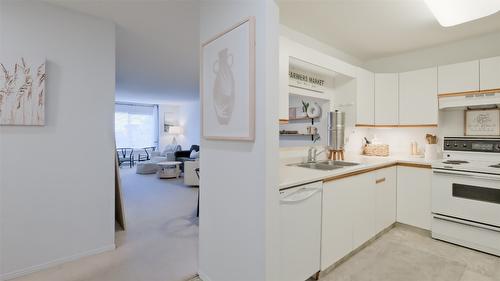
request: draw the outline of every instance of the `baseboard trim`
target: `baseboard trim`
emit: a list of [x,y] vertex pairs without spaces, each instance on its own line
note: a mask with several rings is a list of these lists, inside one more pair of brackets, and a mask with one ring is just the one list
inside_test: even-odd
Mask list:
[[99,254],[116,249],[116,244],[105,246],[100,248],[88,251],[67,257],[58,259],[45,263],[38,265],[33,266],[20,270],[0,275],[0,279],[5,281],[24,276],[46,269],[54,267],[62,264],[80,259],[86,257]]

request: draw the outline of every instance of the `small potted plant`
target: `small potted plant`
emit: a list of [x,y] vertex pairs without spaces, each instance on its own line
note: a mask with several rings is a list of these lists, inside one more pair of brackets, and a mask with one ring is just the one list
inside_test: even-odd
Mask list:
[[302,112],[298,113],[297,114],[297,118],[302,118],[307,117],[307,111],[309,107],[310,103],[308,102],[302,101]]

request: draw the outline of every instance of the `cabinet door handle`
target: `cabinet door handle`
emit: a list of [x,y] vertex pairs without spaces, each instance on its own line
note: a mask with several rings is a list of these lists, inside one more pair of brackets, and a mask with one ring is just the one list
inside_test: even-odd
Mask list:
[[385,176],[384,178],[381,178],[376,180],[376,184],[378,184],[382,183],[386,181],[386,180]]

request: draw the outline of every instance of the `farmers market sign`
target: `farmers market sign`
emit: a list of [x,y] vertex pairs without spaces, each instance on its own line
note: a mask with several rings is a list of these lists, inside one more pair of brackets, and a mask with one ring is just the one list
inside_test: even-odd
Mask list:
[[325,80],[322,79],[318,77],[316,77],[312,75],[308,75],[303,73],[299,73],[294,71],[289,71],[289,85],[295,87],[306,89],[318,92],[324,92],[324,88]]

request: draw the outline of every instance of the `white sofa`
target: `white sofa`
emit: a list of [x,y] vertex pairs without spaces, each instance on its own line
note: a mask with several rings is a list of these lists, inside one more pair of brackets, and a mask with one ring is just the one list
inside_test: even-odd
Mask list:
[[151,162],[156,163],[167,161],[175,161],[175,152],[178,151],[182,150],[181,146],[179,145],[175,145],[169,144],[171,145],[166,145],[162,152],[156,151],[152,152],[151,157]]
[[197,161],[185,161],[184,164],[184,184],[188,186],[199,186],[199,180],[197,175],[195,171],[195,169],[199,168],[199,160],[195,160]]
[[180,145],[167,145],[161,153],[158,151],[153,151],[151,154],[151,158],[149,161],[141,162],[137,163],[136,168],[136,174],[153,174],[157,172],[159,167],[158,167],[157,163],[168,161],[175,161],[175,152],[182,149]]

